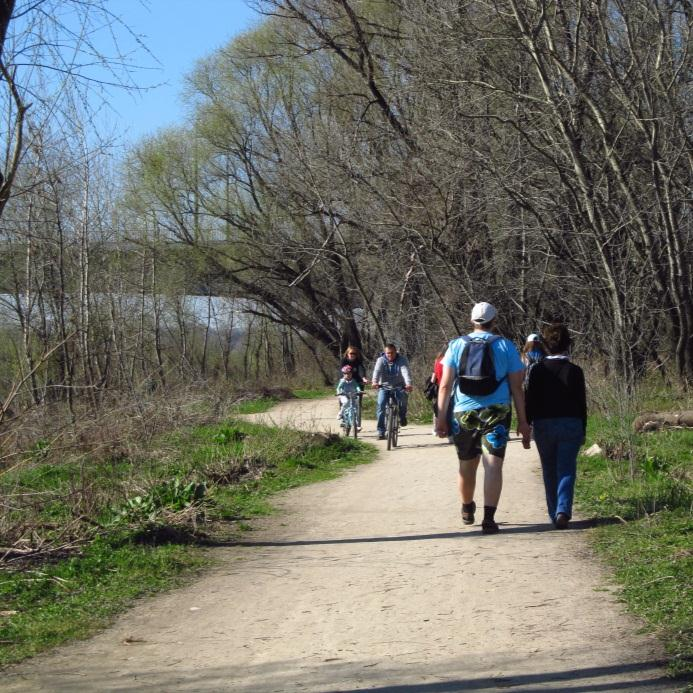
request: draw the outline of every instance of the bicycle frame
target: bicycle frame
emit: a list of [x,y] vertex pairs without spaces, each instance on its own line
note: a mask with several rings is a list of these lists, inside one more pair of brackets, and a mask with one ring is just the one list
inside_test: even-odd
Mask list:
[[385,416],[385,427],[387,442],[387,450],[397,446],[400,423],[400,406],[397,393],[403,391],[403,388],[389,385],[381,385],[381,388],[386,391]]
[[358,430],[360,415],[360,406],[361,392],[344,393],[348,400],[342,408],[342,420],[347,438],[352,432],[355,439],[358,437]]

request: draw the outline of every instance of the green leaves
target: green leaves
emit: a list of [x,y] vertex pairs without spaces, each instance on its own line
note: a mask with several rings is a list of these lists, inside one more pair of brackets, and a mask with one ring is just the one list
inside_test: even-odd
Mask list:
[[131,524],[155,524],[162,519],[165,512],[179,512],[197,507],[201,507],[206,498],[207,488],[205,484],[194,481],[185,483],[178,476],[171,480],[155,486],[147,493],[128,498],[120,508],[115,511],[114,524],[124,523]]

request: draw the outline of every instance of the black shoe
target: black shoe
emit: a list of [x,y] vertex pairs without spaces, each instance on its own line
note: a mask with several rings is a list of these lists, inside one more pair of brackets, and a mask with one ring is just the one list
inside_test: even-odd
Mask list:
[[462,522],[466,525],[474,525],[474,513],[476,509],[476,505],[474,501],[470,502],[472,503],[467,504],[463,503],[461,510]]
[[499,532],[499,526],[495,521],[491,520],[484,520],[482,523],[482,534],[495,534]]
[[385,440],[386,438],[385,434],[383,433],[379,433],[377,439],[380,440]]
[[555,519],[554,524],[555,528],[560,530],[568,528],[569,524],[569,517],[564,513],[558,513]]
[[400,425],[401,427],[405,427],[408,425],[406,417],[401,417],[400,421]]

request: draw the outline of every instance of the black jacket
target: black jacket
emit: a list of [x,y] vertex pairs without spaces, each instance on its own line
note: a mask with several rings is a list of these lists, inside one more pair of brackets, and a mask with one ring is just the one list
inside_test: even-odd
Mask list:
[[537,419],[567,417],[580,418],[585,430],[587,415],[585,381],[582,369],[567,359],[559,358],[546,358],[532,365],[528,376],[525,397],[527,418],[530,423]]

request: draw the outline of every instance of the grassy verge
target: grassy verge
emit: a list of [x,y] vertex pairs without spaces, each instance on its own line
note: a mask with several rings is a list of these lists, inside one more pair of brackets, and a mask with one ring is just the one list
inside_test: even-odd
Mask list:
[[691,508],[693,501],[691,485],[693,446],[693,430],[671,430],[641,434],[631,432],[630,417],[619,421],[595,415],[589,419],[587,447],[597,442],[604,451],[602,455],[581,458],[575,499],[581,512],[589,517],[617,521],[596,526],[593,537],[596,549],[613,568],[615,577],[622,588],[622,598],[628,608],[641,617],[661,636],[669,654],[671,672],[680,676],[693,674],[693,601],[691,593],[693,582],[693,553]]
[[[373,460],[374,448],[355,440],[232,421],[182,430],[158,440],[146,458],[99,461],[28,459],[26,464],[0,478],[0,490],[10,510],[2,518],[2,545],[16,547],[16,560],[4,562],[0,574],[0,666],[6,666],[68,640],[85,637],[104,626],[137,597],[176,585],[189,578],[212,558],[200,545],[233,538],[234,533],[247,528],[251,518],[272,512],[271,496],[287,488],[336,476],[344,469]],[[56,550],[42,553],[39,548],[50,544]]]

